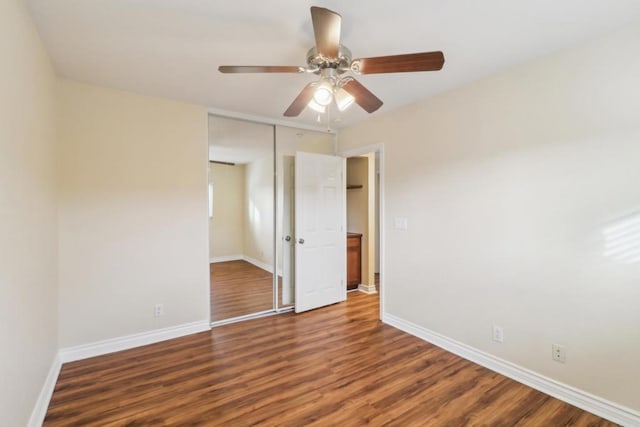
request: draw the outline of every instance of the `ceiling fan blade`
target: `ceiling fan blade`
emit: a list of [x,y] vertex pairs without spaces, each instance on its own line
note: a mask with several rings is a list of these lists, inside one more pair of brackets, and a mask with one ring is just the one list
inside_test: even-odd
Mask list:
[[351,78],[341,87],[356,99],[354,101],[369,113],[372,113],[380,108],[384,103],[364,86],[354,79]]
[[440,50],[433,52],[427,52],[388,56],[356,59],[352,61],[352,71],[358,74],[392,73],[403,72],[430,71],[436,71],[442,69],[444,62],[444,55]]
[[328,58],[338,58],[340,45],[341,23],[341,15],[338,14],[328,9],[312,6],[311,9],[312,20],[316,44],[316,49],[318,53]]
[[302,112],[309,102],[313,97],[314,93],[314,83],[312,82],[307,85],[297,96],[292,103],[284,113],[284,116],[289,117],[296,117]]
[[305,72],[305,68],[296,66],[219,66],[218,70],[223,73],[300,73]]

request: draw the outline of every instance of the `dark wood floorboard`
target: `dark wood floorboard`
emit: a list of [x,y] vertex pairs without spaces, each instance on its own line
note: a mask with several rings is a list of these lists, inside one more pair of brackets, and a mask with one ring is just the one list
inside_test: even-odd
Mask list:
[[[211,321],[218,321],[260,312],[273,309],[273,277],[271,273],[243,260],[237,260],[210,264]],[[282,300],[282,281],[279,276],[279,307],[283,307]]]
[[284,426],[357,426],[366,424],[378,426],[615,426],[604,420],[458,357],[439,348],[378,321],[378,296],[355,292],[349,294],[347,302],[300,314],[290,313],[221,326],[211,331],[68,364],[62,367],[45,421],[45,426],[246,426],[253,425]]

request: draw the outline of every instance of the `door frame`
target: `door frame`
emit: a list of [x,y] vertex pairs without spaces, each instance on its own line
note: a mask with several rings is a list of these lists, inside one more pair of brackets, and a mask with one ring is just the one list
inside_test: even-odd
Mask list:
[[369,145],[345,150],[337,152],[337,155],[346,158],[354,157],[364,155],[372,152],[379,154],[379,181],[380,183],[378,191],[380,201],[378,215],[379,215],[380,233],[378,245],[379,245],[380,267],[380,288],[378,292],[380,300],[379,309],[379,318],[382,320],[385,309],[385,296],[387,287],[385,277],[386,266],[385,257],[385,188],[384,170],[385,168],[384,155],[384,143],[378,143]]

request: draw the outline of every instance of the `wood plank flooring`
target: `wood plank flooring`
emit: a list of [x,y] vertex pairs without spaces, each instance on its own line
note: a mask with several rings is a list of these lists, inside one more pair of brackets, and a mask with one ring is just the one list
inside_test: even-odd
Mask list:
[[[211,321],[217,321],[273,309],[273,277],[271,273],[243,260],[210,264]],[[282,291],[281,278],[279,278],[279,303],[282,308]]]
[[221,326],[210,331],[121,352],[66,364],[62,368],[45,421],[45,426],[161,426],[165,425],[240,426],[256,425],[301,426],[357,426],[361,425],[432,426],[615,426],[606,421],[490,371],[378,321],[378,296],[355,292],[349,294],[347,302],[297,315],[290,313]]

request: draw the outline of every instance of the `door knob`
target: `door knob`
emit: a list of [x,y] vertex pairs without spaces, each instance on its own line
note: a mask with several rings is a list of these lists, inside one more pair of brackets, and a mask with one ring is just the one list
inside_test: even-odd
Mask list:
[[288,242],[291,241],[291,236],[288,235],[284,237],[284,240]]
[[303,238],[300,238],[298,241],[299,244],[304,244],[304,242],[305,242]]

